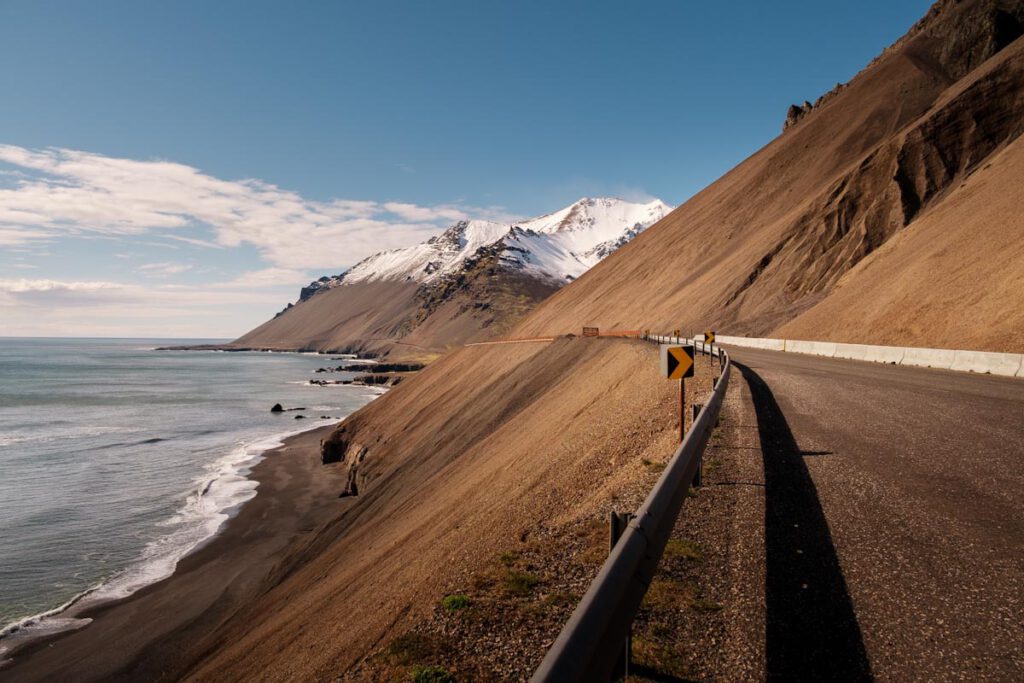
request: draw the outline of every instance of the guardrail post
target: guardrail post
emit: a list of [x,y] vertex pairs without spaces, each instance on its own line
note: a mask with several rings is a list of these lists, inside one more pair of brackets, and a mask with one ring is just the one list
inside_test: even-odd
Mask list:
[[610,512],[609,537],[609,553],[613,550],[619,539],[625,531],[629,523],[633,518],[633,514],[628,512],[624,513],[618,513],[613,510]]
[[[613,550],[634,516],[630,512],[620,513],[613,510],[610,512],[609,529],[609,554]],[[632,655],[632,625],[630,625],[622,653],[616,663],[612,673],[612,680],[617,680],[620,676],[624,680],[628,677],[629,667]]]
[[[698,487],[702,487],[702,481],[703,459],[703,454],[698,456],[697,469],[691,486]],[[695,424],[701,411],[703,408],[703,404],[692,404],[692,424]]]

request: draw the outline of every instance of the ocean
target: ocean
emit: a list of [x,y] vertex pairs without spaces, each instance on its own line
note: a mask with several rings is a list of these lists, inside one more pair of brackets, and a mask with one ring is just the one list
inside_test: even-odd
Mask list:
[[[370,401],[382,391],[368,387],[308,385],[317,368],[342,363],[320,354],[240,352],[156,351],[156,346],[217,342],[211,340],[94,339],[44,339],[0,338],[0,657],[16,640],[76,626],[59,613],[71,601],[96,601],[122,597],[170,575],[180,558],[211,537],[240,504],[256,495],[256,483],[246,476],[265,450],[275,447],[286,436],[344,417]],[[274,403],[306,410],[271,414]],[[346,379],[352,375],[334,374],[331,379]]]

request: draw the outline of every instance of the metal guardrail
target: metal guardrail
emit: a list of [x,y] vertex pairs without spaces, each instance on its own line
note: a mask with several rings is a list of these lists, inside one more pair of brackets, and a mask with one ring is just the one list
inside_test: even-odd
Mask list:
[[[607,681],[623,653],[633,620],[656,570],[687,493],[696,474],[711,431],[718,418],[731,370],[728,353],[713,347],[710,354],[720,360],[721,374],[710,395],[656,484],[638,510],[568,621],[531,678],[534,683],[570,683],[580,681]],[[677,337],[645,335],[646,340],[656,343],[690,343]],[[693,340],[696,349],[707,355],[708,351],[703,342]]]

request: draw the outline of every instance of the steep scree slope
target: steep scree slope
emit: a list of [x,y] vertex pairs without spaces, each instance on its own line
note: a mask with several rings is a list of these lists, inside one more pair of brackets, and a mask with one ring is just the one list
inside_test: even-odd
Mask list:
[[[528,335],[562,332],[584,325],[699,329],[708,324],[730,333],[761,335],[781,334],[780,327],[818,305],[829,314],[814,316],[815,325],[786,328],[807,337],[860,342],[879,341],[878,330],[863,325],[865,308],[877,320],[902,331],[889,337],[902,343],[1024,352],[1024,333],[1019,325],[1024,261],[1007,262],[992,280],[989,267],[1024,241],[1024,188],[1011,163],[993,164],[984,181],[999,185],[1002,209],[996,213],[983,192],[959,193],[955,190],[1014,142],[1024,129],[1024,46],[1021,39],[1024,5],[1021,1],[968,0],[938,3],[913,30],[851,81],[772,142],[572,284],[551,297],[517,327],[516,334]],[[932,253],[912,283],[905,277],[915,255],[900,249],[901,268],[884,266],[890,250],[876,256],[870,300],[853,309],[826,302],[845,288],[842,301],[853,301],[867,280],[842,277],[896,236],[937,235],[964,229],[957,221],[971,215],[976,238],[968,249]],[[942,328],[927,333],[912,321],[922,310],[903,294],[928,293],[925,301],[942,302]],[[959,211],[939,211],[956,196]]]

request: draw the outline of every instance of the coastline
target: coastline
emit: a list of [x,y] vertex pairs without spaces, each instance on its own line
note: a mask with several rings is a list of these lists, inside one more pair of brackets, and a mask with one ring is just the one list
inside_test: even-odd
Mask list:
[[171,576],[144,587],[129,596],[83,608],[72,616],[93,621],[80,629],[55,633],[14,646],[5,656],[8,662],[0,668],[0,677],[21,681],[54,680],[125,680],[178,678],[202,657],[205,641],[216,631],[219,624],[265,588],[290,546],[335,517],[347,503],[337,495],[345,486],[345,472],[337,465],[321,465],[318,442],[338,423],[331,423],[286,438],[281,446],[265,451],[248,476],[258,484],[258,494],[240,507],[211,538],[182,558]]

